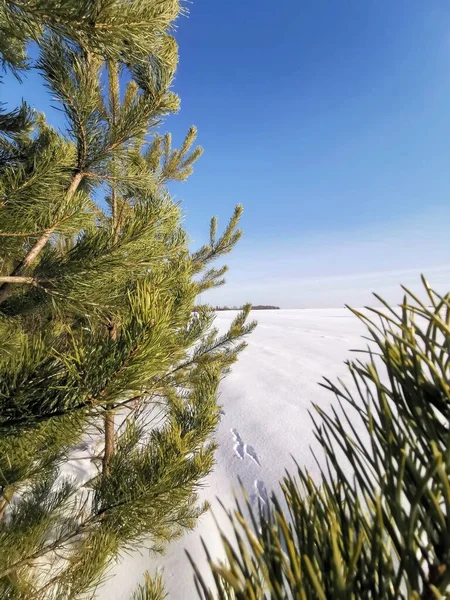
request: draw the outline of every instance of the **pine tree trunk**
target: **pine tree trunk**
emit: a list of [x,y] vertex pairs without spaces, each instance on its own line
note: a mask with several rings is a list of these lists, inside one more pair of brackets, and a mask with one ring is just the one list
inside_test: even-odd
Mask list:
[[103,476],[108,477],[110,470],[110,463],[112,456],[114,452],[115,442],[114,410],[110,410],[106,411],[104,419],[105,433],[105,446],[103,459],[102,464],[102,468]]
[[[120,102],[119,77],[118,63],[109,60],[108,65],[109,107],[113,126],[117,126],[117,119]],[[102,464],[102,472],[104,477],[109,476],[110,466],[110,462],[115,449],[114,409],[113,408],[106,411],[104,419],[105,439],[105,446]],[[111,187],[111,229],[113,237],[113,243],[116,244],[119,236],[118,209],[118,202],[116,185],[114,183]],[[115,340],[117,337],[117,323],[110,323],[109,330],[110,339]],[[115,161],[113,156],[111,167],[113,175],[115,176]]]

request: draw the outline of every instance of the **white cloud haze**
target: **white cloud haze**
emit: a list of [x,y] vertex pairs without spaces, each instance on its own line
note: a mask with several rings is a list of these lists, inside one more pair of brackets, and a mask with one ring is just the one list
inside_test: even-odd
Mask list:
[[246,301],[258,304],[275,304],[285,308],[316,307],[337,307],[346,304],[357,306],[375,303],[371,292],[376,292],[390,302],[398,302],[402,299],[401,283],[415,290],[421,289],[420,274],[424,273],[431,285],[441,292],[450,291],[450,247],[448,239],[449,210],[442,209],[439,213],[422,215],[420,219],[410,220],[387,227],[343,232],[330,236],[315,235],[305,239],[293,240],[270,247],[258,247],[245,239],[229,258],[228,263],[230,267],[226,285],[203,296],[203,300],[216,304],[239,305]]

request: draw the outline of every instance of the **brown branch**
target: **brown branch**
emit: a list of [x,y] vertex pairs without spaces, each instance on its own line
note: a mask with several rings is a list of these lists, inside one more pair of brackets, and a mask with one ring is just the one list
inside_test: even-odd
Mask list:
[[[57,223],[45,232],[34,245],[25,257],[15,268],[11,274],[12,277],[21,276],[26,270],[37,258],[53,234],[56,230],[59,223]],[[70,200],[75,193],[82,180],[84,175],[82,172],[77,172],[73,178],[71,183],[68,188],[66,194],[66,200]],[[13,283],[5,282],[0,288],[0,304],[9,297],[12,292],[13,287]]]
[[[102,471],[103,477],[108,477],[110,470],[110,462],[115,450],[115,418],[114,407],[110,408],[106,407],[104,419],[104,431],[105,445],[102,463]],[[119,67],[116,61],[109,61],[107,65],[108,76],[109,106],[113,128],[115,129],[117,125],[120,102],[120,94]],[[112,174],[111,197],[111,226],[113,238],[113,245],[117,244],[119,237],[118,208],[118,201],[117,188],[115,183],[116,167],[116,162],[113,155],[111,163]],[[109,336],[112,341],[117,340],[118,329],[118,325],[116,321],[109,324]]]
[[108,477],[110,470],[110,462],[114,452],[115,448],[115,437],[114,410],[110,409],[105,412],[104,422],[105,430],[104,434],[105,436],[105,446],[103,458],[102,463],[102,471],[104,477]]
[[[131,350],[111,376],[105,383],[102,389],[94,397],[87,393],[86,400],[70,408],[65,408],[54,411],[52,413],[36,416],[32,415],[30,419],[25,416],[15,419],[9,419],[5,421],[0,421],[0,430],[6,428],[23,424],[28,422],[37,423],[43,422],[52,418],[62,416],[82,410],[90,407],[94,407],[105,401],[102,398],[111,382],[128,364],[141,347],[141,343],[137,343]],[[142,395],[147,395],[143,390],[139,395],[112,406],[110,410],[116,409],[127,405],[134,402]]]
[[38,280],[33,277],[19,276],[0,276],[0,283],[21,284],[30,284],[38,287],[40,283],[45,280]]
[[[70,94],[66,93],[65,102],[72,107],[78,120],[79,129],[81,134],[81,141],[77,144],[78,148],[78,171],[74,176],[69,186],[66,191],[65,200],[70,201],[78,188],[84,176],[83,169],[87,154],[87,138],[85,129],[82,120],[79,116],[77,107],[73,102]],[[15,268],[10,276],[21,276],[27,269],[37,258],[53,234],[56,232],[59,222],[58,222],[44,232],[25,257]],[[0,288],[0,304],[12,294],[12,283],[6,282]]]
[[[102,463],[102,473],[104,477],[108,477],[110,470],[110,462],[115,449],[115,407],[113,406],[109,410],[107,406],[104,417],[104,431],[105,445]],[[114,341],[117,339],[118,330],[117,323],[109,323],[109,338]]]
[[112,226],[113,240],[113,244],[116,245],[119,237],[118,209],[118,200],[116,187],[115,185],[111,187],[111,195],[112,217]]
[[[52,418],[63,416],[85,409],[91,406],[96,406],[96,400],[90,396],[88,396],[87,400],[76,405],[68,409],[62,409],[46,414],[34,417],[32,423],[35,424],[47,421]],[[31,421],[26,417],[21,417],[16,419],[9,419],[6,421],[0,422],[0,430],[14,426],[20,426]],[[119,409],[125,407],[131,404],[133,407],[137,400],[143,396],[150,395],[152,392],[146,391],[138,395],[117,403],[114,407],[114,409]],[[103,389],[101,393],[105,391]]]
[[40,230],[32,232],[0,232],[0,237],[32,237],[34,236],[43,234],[48,232],[48,228],[46,229]]

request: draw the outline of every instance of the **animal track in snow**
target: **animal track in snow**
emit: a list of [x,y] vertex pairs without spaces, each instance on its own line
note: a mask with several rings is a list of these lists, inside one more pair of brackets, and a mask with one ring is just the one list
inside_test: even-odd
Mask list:
[[254,482],[254,492],[251,496],[251,501],[254,503],[258,501],[262,503],[260,504],[267,505],[268,503],[268,496],[266,488],[264,483],[262,480],[256,479]]
[[[259,509],[263,515],[268,516],[269,506],[269,499],[265,485],[262,480],[256,479],[254,482],[254,492],[250,495],[250,499],[253,504],[257,504]],[[259,528],[260,533],[262,533],[261,528]]]
[[253,447],[253,446],[245,444],[245,453],[255,462],[260,466],[261,466],[261,464],[258,456],[256,452]]
[[243,460],[245,456],[244,445],[243,441],[240,435],[236,429],[232,429],[231,432],[233,435],[235,440],[235,444],[234,449],[235,453],[239,459]]
[[241,437],[239,433],[236,429],[232,429],[231,432],[234,438],[235,442],[234,449],[235,453],[240,460],[244,459],[246,455],[261,467],[261,463],[259,458],[253,446],[246,444]]

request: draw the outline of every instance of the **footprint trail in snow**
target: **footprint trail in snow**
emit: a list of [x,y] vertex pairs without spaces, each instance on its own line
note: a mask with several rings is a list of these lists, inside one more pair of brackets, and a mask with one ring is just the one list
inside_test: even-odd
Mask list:
[[232,429],[231,432],[234,438],[235,443],[234,448],[235,453],[240,460],[242,460],[247,456],[257,464],[261,467],[261,463],[259,458],[253,446],[245,443],[237,430],[238,429]]
[[254,492],[250,498],[253,503],[259,502],[263,505],[267,505],[269,500],[266,488],[264,483],[262,480],[256,479],[254,482]]

